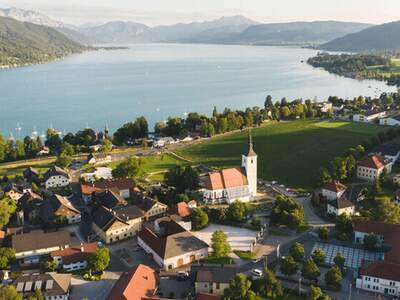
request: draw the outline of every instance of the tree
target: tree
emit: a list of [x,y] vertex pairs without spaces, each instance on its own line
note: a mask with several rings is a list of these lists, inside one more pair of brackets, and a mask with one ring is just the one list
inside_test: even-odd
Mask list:
[[244,220],[248,212],[247,204],[239,201],[234,201],[236,202],[231,203],[228,208],[227,215],[230,220],[236,222],[240,222]]
[[[148,124],[146,118],[142,116],[137,118],[134,122],[129,122],[125,124],[114,133],[113,140],[116,145],[120,145],[129,144],[133,142],[137,139],[148,138]],[[163,131],[165,130],[164,125],[163,129],[161,123],[157,123],[155,129],[156,132]]]
[[55,129],[49,128],[47,131],[47,135],[46,139],[45,144],[50,150],[51,153],[59,153],[61,148],[61,144],[62,142],[60,137],[58,133]]
[[222,231],[218,230],[213,233],[211,240],[212,244],[211,246],[213,250],[213,256],[218,257],[224,257],[228,255],[231,251],[231,249],[229,243],[228,243],[226,234]]
[[40,268],[42,271],[43,272],[51,272],[55,271],[56,267],[57,267],[57,263],[54,259],[50,258],[50,259],[43,260],[40,264]]
[[311,285],[310,287],[310,291],[307,300],[320,300],[321,296],[322,298],[323,293],[321,289],[321,288]]
[[276,199],[276,200],[272,209],[271,216],[271,223],[279,225],[285,225],[293,229],[297,229],[306,224],[303,207],[296,202],[292,199],[287,197],[279,196]]
[[229,288],[227,288],[224,292],[223,300],[250,300],[250,297],[252,297],[251,290],[251,282],[247,277],[247,276],[241,273],[237,274],[236,274],[234,278],[230,281]]
[[331,164],[332,172],[332,177],[336,180],[341,180],[339,181],[346,180],[347,176],[347,170],[346,159],[345,159],[341,157],[335,157]]
[[374,250],[377,245],[378,241],[378,239],[376,235],[372,233],[371,234],[365,235],[364,238],[363,242],[366,249],[370,250]]
[[105,152],[106,153],[111,152],[113,148],[113,144],[112,143],[109,139],[105,139],[101,148],[100,149],[101,152]]
[[320,249],[316,249],[312,254],[312,258],[315,263],[319,265],[322,265],[320,264],[324,263],[326,255],[324,251]]
[[303,265],[302,275],[304,278],[309,280],[312,281],[316,279],[320,276],[320,270],[313,260],[311,259],[310,259]]
[[351,238],[353,230],[352,220],[351,217],[346,214],[341,214],[341,215],[337,217],[337,222],[336,220],[335,228],[338,234],[338,238],[343,240],[347,240]]
[[392,224],[396,224],[400,223],[400,206],[394,202],[388,197],[380,197],[372,200],[366,205],[365,209],[361,212],[363,216],[370,220],[379,221]]
[[89,265],[90,269],[96,272],[100,273],[104,271],[108,266],[110,261],[110,256],[108,248],[99,248],[101,249],[97,249],[94,253],[93,252],[89,258]]
[[136,178],[140,176],[142,174],[143,170],[143,161],[139,158],[133,157],[131,157],[126,160],[120,163],[112,172],[113,177],[118,178]]
[[0,269],[6,269],[9,265],[12,260],[15,259],[15,249],[11,248],[4,247],[0,247]]
[[166,182],[167,185],[175,187],[177,193],[183,193],[187,190],[196,190],[199,185],[199,175],[197,171],[190,166],[183,167],[178,165],[170,169],[169,169],[165,176]]
[[21,300],[23,299],[22,294],[19,294],[16,290],[16,288],[12,285],[1,285],[0,288],[0,299],[3,300]]
[[344,270],[345,262],[345,257],[339,252],[338,252],[335,257],[334,260],[335,265],[339,268],[341,269],[339,270]]
[[304,259],[305,255],[304,245],[297,242],[290,247],[289,254],[293,257],[296,262],[300,262]]
[[332,181],[332,178],[329,172],[326,168],[322,168],[320,171],[319,180],[319,185],[322,186]]
[[270,95],[268,95],[265,100],[264,104],[264,108],[267,110],[271,109],[273,107],[272,96]]
[[296,262],[292,256],[285,256],[287,257],[282,257],[280,260],[280,271],[285,275],[290,276],[295,274],[298,270],[298,266]]
[[63,152],[58,156],[56,160],[55,165],[62,168],[68,167],[71,163],[72,161],[72,157],[68,155]]
[[340,289],[341,287],[341,282],[343,278],[340,270],[337,266],[333,266],[333,267],[329,269],[327,273],[325,275],[325,281],[328,286],[331,286],[337,289]]
[[203,209],[197,208],[195,209],[194,209],[191,215],[192,227],[195,230],[200,230],[206,227],[207,227],[208,223],[209,222],[207,213],[202,210]]
[[281,282],[277,279],[273,271],[267,268],[265,271],[265,290],[267,294],[267,295],[271,295],[273,299],[284,296],[283,295],[283,290]]
[[318,230],[318,235],[321,240],[328,240],[329,236],[329,228],[327,227],[320,227]]
[[6,198],[0,199],[0,229],[1,229],[9,223],[11,217],[14,213],[16,209],[16,205],[14,201],[11,199],[7,197],[4,197]]
[[45,300],[45,298],[41,290],[36,288],[35,289],[35,290],[33,294],[28,297],[28,300]]

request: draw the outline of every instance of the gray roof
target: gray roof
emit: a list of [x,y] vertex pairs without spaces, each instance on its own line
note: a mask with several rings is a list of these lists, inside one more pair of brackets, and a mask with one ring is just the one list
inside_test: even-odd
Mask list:
[[59,296],[68,294],[70,290],[71,286],[71,282],[72,274],[60,274],[52,272],[51,273],[37,274],[24,274],[19,276],[12,284],[18,289],[22,289],[26,293],[30,293],[36,291],[34,290],[39,288],[46,297],[55,296]]
[[41,230],[37,230],[29,233],[19,234],[12,236],[12,246],[16,251],[17,253],[22,252],[54,247],[62,247],[69,246],[71,242],[71,236],[70,232],[66,231],[58,231],[46,233]]
[[118,207],[114,209],[110,209],[106,207],[102,206],[97,209],[93,215],[93,222],[100,228],[104,231],[106,231],[116,222],[120,222],[126,224],[130,220],[140,218],[144,216],[140,209],[133,205]]
[[397,143],[393,142],[389,142],[391,143],[386,143],[379,146],[375,148],[374,152],[379,154],[383,156],[396,156],[400,151],[400,147]]
[[196,282],[220,283],[229,283],[231,279],[233,279],[237,273],[240,273],[240,269],[234,266],[211,266],[209,267],[200,267],[197,271],[196,278]]

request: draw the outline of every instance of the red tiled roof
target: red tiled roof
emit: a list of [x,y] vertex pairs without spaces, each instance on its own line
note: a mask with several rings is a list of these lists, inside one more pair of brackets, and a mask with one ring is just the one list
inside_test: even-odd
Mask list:
[[382,156],[378,155],[373,155],[375,156],[371,156],[367,157],[359,162],[358,163],[359,166],[361,166],[374,169],[380,169],[384,167],[390,163],[391,161],[387,159]]
[[86,244],[82,245],[82,249],[81,247],[72,247],[61,250],[54,251],[50,253],[51,257],[62,257],[63,261],[64,264],[68,264],[81,261],[87,260],[91,254],[95,252],[97,249],[97,243],[89,243],[91,244]]
[[191,211],[189,205],[185,202],[180,202],[176,204],[176,210],[177,214],[181,217],[186,217],[190,215],[191,213]]
[[347,189],[347,187],[338,181],[332,181],[324,186],[323,189],[324,189],[338,193],[339,192],[343,191]]
[[206,184],[206,188],[209,190],[217,190],[236,187],[244,186],[248,185],[247,178],[242,168],[232,168],[228,169],[224,169],[216,172],[209,173],[208,178]]
[[363,276],[368,276],[390,280],[396,281],[400,281],[400,266],[397,264],[388,263],[384,261],[378,261],[360,270],[360,274]]
[[203,293],[198,293],[196,297],[197,300],[220,300],[222,297],[219,295]]
[[121,178],[123,179],[118,179],[106,180],[99,182],[94,183],[94,186],[101,189],[112,189],[114,188],[119,190],[123,190],[132,189],[135,187],[135,183],[133,179],[127,178]]
[[157,287],[157,275],[155,271],[151,268],[145,265],[140,264],[128,272],[123,273],[113,287],[106,300],[139,300],[143,299],[152,298]]
[[87,195],[92,195],[93,193],[100,192],[103,190],[92,185],[85,184],[81,184],[81,190],[82,194]]

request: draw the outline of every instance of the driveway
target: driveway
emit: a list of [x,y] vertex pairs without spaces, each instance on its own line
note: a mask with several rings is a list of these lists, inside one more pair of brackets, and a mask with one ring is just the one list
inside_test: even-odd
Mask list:
[[84,298],[91,300],[105,300],[112,288],[115,283],[118,279],[121,274],[109,272],[106,271],[103,276],[103,279],[99,281],[86,281],[78,277],[73,276],[71,282],[72,285],[70,297],[71,300],[81,300]]
[[295,201],[303,206],[306,219],[308,222],[310,226],[315,227],[330,226],[334,226],[334,224],[319,217],[314,211],[314,209],[311,204],[311,197],[297,197],[299,198],[294,198]]

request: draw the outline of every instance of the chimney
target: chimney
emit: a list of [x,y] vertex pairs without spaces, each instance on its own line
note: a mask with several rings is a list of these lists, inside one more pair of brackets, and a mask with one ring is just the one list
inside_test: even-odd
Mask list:
[[80,249],[81,252],[84,252],[84,246],[82,242],[80,245],[81,246]]

